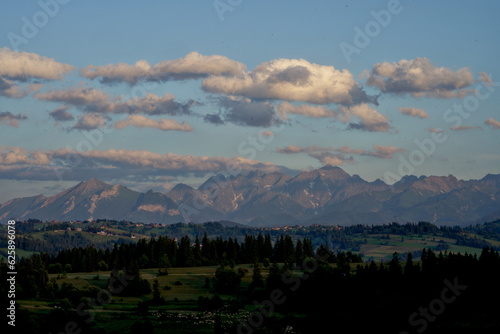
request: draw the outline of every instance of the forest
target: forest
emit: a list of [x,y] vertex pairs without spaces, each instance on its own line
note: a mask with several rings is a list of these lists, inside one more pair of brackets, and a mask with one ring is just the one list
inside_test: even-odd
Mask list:
[[[224,239],[243,240],[248,236],[269,235],[273,243],[283,235],[289,235],[294,242],[305,238],[310,240],[314,249],[323,244],[333,250],[360,252],[367,238],[390,234],[396,236],[429,236],[440,238],[454,239],[452,244],[480,249],[487,247],[500,250],[500,221],[496,221],[463,227],[455,226],[437,226],[428,222],[409,223],[402,224],[394,222],[388,224],[376,225],[331,226],[325,225],[297,226],[285,226],[277,228],[253,228],[228,222],[208,222],[203,224],[181,223],[167,225],[145,224],[136,224],[131,222],[99,219],[93,222],[65,222],[49,223],[34,219],[16,223],[17,236],[16,241],[16,248],[32,252],[46,252],[53,253],[73,247],[80,247],[84,248],[91,245],[101,249],[113,248],[114,244],[134,243],[143,238],[150,238],[167,237],[180,240],[184,237],[188,237],[192,243],[197,238],[201,239],[205,236],[215,239],[219,237]],[[98,233],[103,231],[108,233],[107,237],[94,238]],[[0,242],[0,254],[7,243],[3,238]],[[68,229],[73,232],[66,233]]]
[[[68,328],[75,333],[123,333],[119,323],[128,324],[125,332],[138,333],[183,332],[172,328],[180,324],[194,333],[318,333],[327,328],[337,329],[348,327],[350,332],[381,330],[387,333],[497,333],[500,324],[498,318],[500,290],[500,255],[495,249],[486,247],[478,254],[442,252],[423,248],[415,259],[412,253],[402,254],[394,253],[388,262],[365,262],[357,252],[332,250],[325,243],[315,248],[310,238],[293,238],[286,234],[272,239],[270,234],[247,235],[241,240],[221,237],[209,238],[205,232],[202,238],[185,236],[179,239],[165,236],[117,244],[107,248],[92,246],[67,248],[54,252],[40,252],[21,258],[17,264],[16,298],[21,304],[44,303],[54,308],[41,310],[17,306],[18,329],[28,333],[68,333]],[[213,272],[198,278],[204,280],[198,296],[185,301],[170,298],[169,294],[187,281],[167,279],[174,270],[191,275],[198,267]],[[432,225],[421,224],[416,226],[389,225],[376,228],[378,233],[399,233],[411,229],[413,233],[427,233]],[[86,272],[96,276],[82,287],[75,285]],[[2,259],[0,263],[1,280],[7,279],[7,263]],[[204,326],[195,321],[195,315],[202,314],[209,319]],[[118,310],[106,308],[115,306],[112,298],[122,301]],[[485,295],[494,302],[484,304]],[[454,230],[443,229],[447,233],[458,233]],[[2,284],[2,296],[8,295]],[[183,316],[188,308],[190,316]]]

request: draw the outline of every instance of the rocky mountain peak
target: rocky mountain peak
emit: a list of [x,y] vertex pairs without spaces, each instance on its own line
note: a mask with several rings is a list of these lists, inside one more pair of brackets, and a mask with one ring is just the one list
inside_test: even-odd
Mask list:
[[81,181],[78,185],[73,188],[72,192],[84,195],[95,193],[112,187],[112,186],[105,183],[95,178],[92,178],[86,181],[82,182]]

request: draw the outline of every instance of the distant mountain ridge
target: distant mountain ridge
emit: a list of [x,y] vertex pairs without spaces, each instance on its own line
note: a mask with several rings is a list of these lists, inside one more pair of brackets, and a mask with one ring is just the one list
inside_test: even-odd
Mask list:
[[150,191],[142,193],[131,190],[121,185],[109,185],[99,180],[92,178],[85,182],[81,182],[75,186],[50,197],[46,197],[42,195],[11,200],[0,206],[0,220],[6,217],[20,219],[35,218],[43,220],[93,220],[99,218],[135,221],[149,221],[159,223],[172,223],[183,221],[177,205],[166,195]]
[[218,220],[228,220],[252,226],[262,226],[324,224],[375,224],[395,221],[427,221],[437,224],[447,224],[462,225],[500,218],[500,174],[489,174],[479,180],[459,180],[454,176],[406,176],[391,186],[380,180],[368,182],[357,175],[350,175],[340,168],[328,165],[316,170],[302,172],[294,177],[277,172],[265,173],[258,170],[235,176],[214,175],[196,189],[180,182],[165,194],[151,191],[142,194],[121,185],[110,185],[95,179],[91,179],[50,197],[38,196],[13,199],[0,206],[0,220],[35,218],[45,220],[90,220],[102,218],[150,223],[202,222]]

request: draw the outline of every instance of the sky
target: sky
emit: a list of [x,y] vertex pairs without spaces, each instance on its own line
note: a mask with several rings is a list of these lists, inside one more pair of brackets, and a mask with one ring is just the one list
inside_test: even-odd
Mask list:
[[500,174],[500,67],[499,1],[312,1],[213,0],[201,1],[114,1],[42,0],[3,3],[0,21],[0,204],[12,198],[42,194],[49,196],[93,177],[111,184],[122,184],[138,191],[152,190],[166,192],[178,182],[196,187],[213,174],[235,175],[257,169],[293,174],[330,164],[369,181],[380,179],[391,185],[405,175],[454,175],[460,179],[479,179],[488,174]]

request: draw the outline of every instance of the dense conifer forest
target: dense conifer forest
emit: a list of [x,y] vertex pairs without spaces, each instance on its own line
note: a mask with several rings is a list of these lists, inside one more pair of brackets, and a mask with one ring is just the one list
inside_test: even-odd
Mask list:
[[[435,249],[423,248],[419,251],[392,254],[390,261],[369,261],[359,252],[339,248],[339,241],[344,240],[354,248],[365,238],[375,234],[381,243],[395,235],[403,239],[412,235],[431,235],[455,239],[457,245],[468,243],[478,247],[498,237],[498,222],[466,227],[440,227],[424,222],[403,225],[395,223],[376,226],[357,225],[339,228],[317,226],[269,230],[260,230],[210,223],[202,225],[178,224],[166,226],[163,235],[131,241],[108,242],[95,245],[82,232],[70,235],[66,229],[72,224],[45,225],[40,233],[61,229],[61,233],[44,240],[32,236],[40,222],[19,223],[18,247],[40,251],[20,258],[16,265],[17,273],[16,290],[18,327],[28,333],[67,332],[68,321],[83,333],[108,333],[113,320],[93,311],[97,308],[105,312],[107,304],[117,299],[124,303],[120,312],[123,322],[131,324],[126,332],[164,333],[166,324],[173,324],[173,311],[188,307],[176,298],[170,299],[168,294],[186,283],[172,278],[193,275],[194,270],[203,270],[203,286],[197,287],[205,294],[191,295],[188,310],[206,315],[212,325],[194,327],[202,333],[316,333],[345,324],[354,332],[381,330],[388,333],[484,333],[495,332],[500,326],[498,318],[500,291],[500,254],[489,242],[477,253],[457,253],[437,248],[447,243],[438,243]],[[0,259],[1,280],[7,280],[9,271],[6,260]],[[52,308],[40,310],[20,306],[41,303]],[[170,284],[164,284],[172,271],[182,273],[169,279]],[[192,319],[185,318],[185,325],[193,326]],[[90,316],[96,314],[100,321],[90,321]],[[188,231],[183,237],[168,236]],[[211,237],[222,230],[226,236]],[[7,290],[2,286],[1,296],[7,296]],[[484,303],[486,295],[493,303]],[[103,222],[111,227],[116,222]],[[50,240],[54,247],[45,247]],[[98,231],[94,225],[88,229]]]

